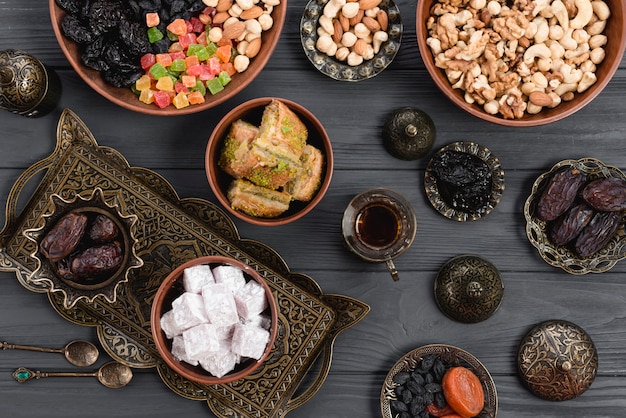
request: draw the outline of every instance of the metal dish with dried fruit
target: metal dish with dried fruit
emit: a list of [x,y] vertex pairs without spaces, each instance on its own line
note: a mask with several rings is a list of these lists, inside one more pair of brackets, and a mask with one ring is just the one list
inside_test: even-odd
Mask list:
[[426,194],[433,207],[447,218],[459,221],[470,221],[477,220],[489,214],[500,201],[504,190],[504,171],[498,158],[485,147],[472,142],[454,142],[439,149],[431,159],[426,169],[424,181]]
[[[595,181],[606,179],[615,179],[608,182],[623,185],[626,180],[626,175],[619,169],[594,158],[584,158],[576,160],[570,159],[558,162],[549,171],[542,174],[535,180],[531,192],[524,205],[524,214],[526,221],[526,233],[530,242],[538,251],[541,257],[549,264],[562,269],[571,274],[601,273],[610,270],[619,261],[626,258],[626,234],[624,216],[625,211],[618,205],[613,207],[614,211],[604,211],[594,210],[584,221],[585,213],[580,208],[587,205],[582,192],[589,185]],[[578,239],[583,233],[585,227],[592,225],[592,217],[598,214],[611,214],[611,225],[604,225],[602,233],[608,234],[603,242],[591,242],[581,243]],[[545,202],[546,189],[551,187],[569,201],[560,208],[556,207],[561,201]],[[566,222],[570,210],[577,210],[578,216],[566,225],[567,229],[581,229],[575,232],[559,230],[562,222]],[[568,187],[577,180],[573,177],[565,178],[564,173],[571,172],[584,176],[583,181]],[[555,179],[561,177],[569,184],[553,184]],[[592,233],[585,236],[593,236],[592,240],[601,239],[601,234]],[[613,204],[620,196],[612,196]],[[540,205],[549,205],[550,207],[540,209]],[[567,233],[572,237],[562,238]],[[585,221],[585,225],[575,226]],[[593,198],[588,197],[593,205]]]

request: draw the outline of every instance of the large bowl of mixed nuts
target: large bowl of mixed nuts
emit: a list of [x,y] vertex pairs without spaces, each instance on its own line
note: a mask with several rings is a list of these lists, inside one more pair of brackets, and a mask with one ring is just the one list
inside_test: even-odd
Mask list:
[[418,4],[416,15],[417,40],[421,56],[428,71],[441,91],[460,108],[477,117],[496,124],[518,127],[537,126],[557,121],[575,113],[591,102],[608,84],[621,62],[625,45],[624,2],[620,0],[556,0],[545,2],[511,3],[495,0],[464,0],[459,4],[445,0],[427,0]]
[[147,114],[168,116],[188,114],[206,110],[226,101],[248,86],[263,69],[271,56],[279,39],[285,19],[287,2],[282,0],[263,0],[256,2],[249,0],[194,0],[153,2],[93,1],[82,7],[82,3],[70,0],[49,0],[50,16],[57,40],[68,61],[83,80],[97,92],[112,102],[127,109]]

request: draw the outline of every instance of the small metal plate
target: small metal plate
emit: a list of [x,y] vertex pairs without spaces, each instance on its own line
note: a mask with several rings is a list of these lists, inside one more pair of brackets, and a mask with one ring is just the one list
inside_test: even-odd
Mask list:
[[580,326],[564,320],[550,320],[541,323],[532,328],[520,341],[517,352],[517,365],[519,376],[534,395],[547,400],[556,401],[562,401],[572,399],[579,396],[589,388],[596,376],[598,365],[598,355],[594,344],[589,335]]

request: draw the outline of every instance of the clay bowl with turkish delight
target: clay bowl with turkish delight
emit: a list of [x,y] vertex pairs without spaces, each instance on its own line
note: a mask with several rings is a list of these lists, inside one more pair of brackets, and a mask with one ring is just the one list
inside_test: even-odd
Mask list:
[[209,185],[219,201],[229,212],[238,218],[255,225],[268,226],[284,225],[299,219],[308,213],[321,201],[330,185],[333,169],[333,152],[329,136],[321,123],[309,110],[295,102],[281,98],[265,97],[244,102],[225,115],[215,127],[209,139],[206,151],[205,166]]
[[201,112],[225,102],[246,88],[264,68],[278,43],[286,16],[287,0],[225,0],[189,0],[148,2],[144,1],[101,0],[86,2],[71,0],[48,0],[51,22],[61,50],[78,75],[94,90],[108,100],[124,108],[141,113],[162,116],[173,116]]
[[254,372],[266,359],[273,347],[277,331],[277,307],[269,286],[253,268],[236,259],[220,256],[204,256],[189,261],[174,269],[164,280],[155,295],[151,312],[151,323],[153,339],[160,355],[170,368],[184,378],[202,384],[223,384],[244,378]]
[[580,110],[598,96],[613,77],[622,59],[626,39],[624,2],[620,0],[557,0],[522,2],[506,2],[502,0],[464,0],[457,2],[446,0],[427,0],[418,3],[416,14],[417,39],[420,53],[426,68],[440,90],[457,106],[474,116],[493,123],[516,127],[538,126],[561,120]]

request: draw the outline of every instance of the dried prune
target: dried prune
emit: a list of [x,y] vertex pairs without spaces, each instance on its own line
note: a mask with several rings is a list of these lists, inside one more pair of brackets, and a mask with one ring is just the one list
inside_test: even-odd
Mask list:
[[484,179],[491,176],[490,170],[487,164],[479,158],[473,155],[463,152],[447,150],[438,154],[433,157],[432,165],[433,173],[438,180],[444,181],[455,186],[463,186],[471,184],[480,179]]
[[102,214],[98,214],[90,225],[88,232],[88,236],[92,241],[100,243],[112,241],[117,237],[120,231],[118,227],[114,221],[109,217]]
[[77,14],[80,10],[82,6],[83,2],[80,0],[55,0],[56,4],[64,10],[71,14]]
[[616,177],[610,177],[592,181],[583,189],[582,194],[583,199],[592,207],[600,211],[621,211],[626,209],[626,181]]
[[121,264],[123,257],[121,246],[112,243],[91,247],[76,255],[72,260],[70,270],[73,276],[73,280],[85,279],[85,278],[101,276],[115,271]]
[[576,240],[575,245],[575,250],[580,256],[585,257],[592,255],[605,246],[613,236],[619,226],[621,219],[621,212],[598,212],[589,223],[582,231]]
[[481,213],[485,211],[490,200],[491,188],[491,183],[489,178],[486,182],[485,179],[472,184],[460,187],[451,186],[447,184],[439,184],[439,190],[442,197],[452,208],[465,212],[472,213]]
[[67,256],[75,250],[83,236],[87,223],[88,218],[85,214],[81,214],[70,212],[62,217],[52,228],[41,241],[39,246],[41,251],[44,256],[54,263],[62,259]]
[[567,167],[556,172],[550,179],[537,204],[537,216],[540,220],[547,221],[552,221],[561,215],[571,206],[578,194],[581,187],[586,182],[586,175],[579,170],[571,167]]
[[550,239],[557,245],[564,245],[574,239],[591,220],[595,212],[591,207],[584,203],[581,203],[568,210],[563,216],[559,218],[551,225],[550,234]]
[[83,45],[89,44],[93,41],[94,37],[91,31],[78,19],[75,16],[67,14],[63,19],[61,26],[63,32],[65,36],[77,43]]

